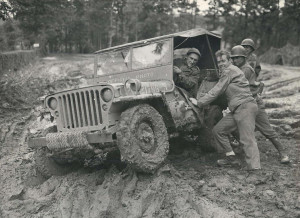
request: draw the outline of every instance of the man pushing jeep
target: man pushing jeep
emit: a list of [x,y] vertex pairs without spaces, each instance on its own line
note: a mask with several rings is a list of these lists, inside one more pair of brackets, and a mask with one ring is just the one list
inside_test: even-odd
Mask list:
[[230,61],[230,53],[223,50],[221,50],[216,52],[217,63],[220,71],[220,78],[218,83],[207,93],[203,96],[197,99],[191,98],[191,102],[201,108],[210,103],[223,93],[225,93],[230,113],[219,121],[213,129],[213,133],[217,146],[226,153],[224,159],[220,159],[216,162],[221,166],[226,165],[238,165],[239,162],[234,153],[228,139],[228,134],[237,127],[240,135],[240,142],[242,143],[245,154],[245,159],[249,170],[257,170],[261,168],[260,163],[260,156],[254,132],[255,128],[255,119],[258,109],[256,102],[253,97],[249,87],[249,83],[244,74],[238,67],[232,65]]

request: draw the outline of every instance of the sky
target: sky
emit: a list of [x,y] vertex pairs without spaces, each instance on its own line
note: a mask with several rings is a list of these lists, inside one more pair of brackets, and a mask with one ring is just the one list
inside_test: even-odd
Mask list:
[[202,11],[203,10],[207,10],[209,8],[208,1],[201,0],[197,0],[197,4],[200,10]]
[[[207,10],[209,8],[209,4],[207,3],[211,0],[203,1],[205,0],[196,0],[197,2],[197,4],[200,10],[200,14],[201,12],[202,11]],[[281,8],[282,6],[283,8],[285,0],[279,0],[279,4]]]

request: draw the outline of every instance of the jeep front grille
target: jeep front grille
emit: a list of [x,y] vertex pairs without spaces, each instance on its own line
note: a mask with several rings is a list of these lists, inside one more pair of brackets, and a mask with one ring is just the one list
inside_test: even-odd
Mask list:
[[107,87],[101,87],[93,87],[85,88],[77,90],[59,93],[54,95],[58,101],[58,106],[57,110],[58,112],[58,116],[55,116],[57,120],[57,126],[59,131],[67,131],[72,129],[89,130],[99,130],[99,127],[103,126],[104,119],[106,120],[103,116],[104,111],[102,109],[102,104],[110,104],[103,101],[101,97],[101,90]]

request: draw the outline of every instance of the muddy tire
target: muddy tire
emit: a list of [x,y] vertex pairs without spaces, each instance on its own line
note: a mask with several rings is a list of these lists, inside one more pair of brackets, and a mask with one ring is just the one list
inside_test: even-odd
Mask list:
[[128,109],[122,113],[118,126],[117,137],[118,146],[121,154],[122,160],[124,160],[137,170],[137,171],[148,172],[152,173],[161,165],[167,156],[169,149],[168,133],[162,117],[154,108],[145,104],[143,105],[139,105]]
[[36,170],[44,177],[48,179],[49,178],[54,175],[55,175],[59,176],[64,175],[71,171],[73,167],[73,164],[72,166],[69,164],[60,164],[52,158],[47,156],[48,153],[50,153],[49,149],[47,147],[43,147],[38,149],[37,149],[34,154],[34,158],[36,166]]

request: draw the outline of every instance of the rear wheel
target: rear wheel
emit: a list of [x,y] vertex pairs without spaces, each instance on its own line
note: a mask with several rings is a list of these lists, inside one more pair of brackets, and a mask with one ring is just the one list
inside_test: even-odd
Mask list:
[[205,123],[206,127],[202,130],[197,140],[198,140],[198,144],[200,144],[202,150],[208,152],[213,152],[217,150],[213,136],[212,131],[213,128],[222,118],[223,117],[222,110],[219,106],[215,105],[212,105],[209,109],[209,110],[205,112],[204,117],[205,115]]
[[149,105],[143,104],[145,105],[139,105],[128,109],[121,114],[117,134],[117,140],[122,159],[130,164],[139,171],[148,172],[154,172],[163,162],[167,156],[169,149],[168,133],[162,117],[158,112],[158,111]]

